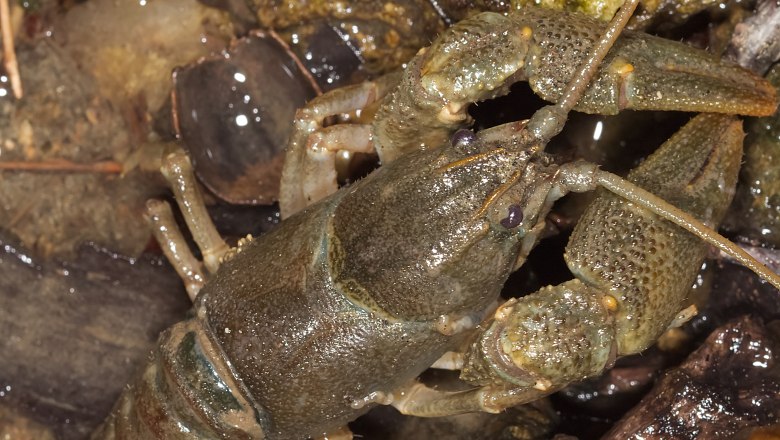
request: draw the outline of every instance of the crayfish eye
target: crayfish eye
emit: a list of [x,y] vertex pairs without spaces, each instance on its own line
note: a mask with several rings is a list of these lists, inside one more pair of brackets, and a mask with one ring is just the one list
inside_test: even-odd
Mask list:
[[471,130],[465,129],[459,129],[452,135],[451,140],[451,145],[454,147],[466,147],[472,143],[473,143],[477,136]]
[[523,215],[522,208],[518,205],[512,204],[508,206],[508,216],[500,221],[501,226],[510,229],[514,228],[518,226],[522,223],[523,219]]

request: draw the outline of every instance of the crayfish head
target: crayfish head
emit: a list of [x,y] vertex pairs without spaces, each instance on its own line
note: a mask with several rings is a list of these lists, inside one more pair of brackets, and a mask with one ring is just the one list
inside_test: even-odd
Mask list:
[[539,169],[535,155],[518,153],[507,149],[495,149],[478,138],[459,132],[447,146],[408,154],[381,168],[367,178],[348,188],[335,209],[331,222],[331,264],[334,283],[342,288],[349,297],[351,291],[386,315],[403,319],[426,320],[446,315],[462,316],[487,307],[497,298],[504,282],[513,269],[524,244],[524,234],[538,229],[539,206],[544,205],[544,197],[539,196],[548,185],[544,177],[539,185],[531,182],[537,171],[527,172],[526,168]]

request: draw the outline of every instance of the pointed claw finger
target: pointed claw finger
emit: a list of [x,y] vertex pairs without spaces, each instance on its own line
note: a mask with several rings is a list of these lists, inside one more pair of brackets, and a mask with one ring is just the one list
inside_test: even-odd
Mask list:
[[764,79],[732,63],[722,60],[703,51],[672,41],[645,35],[630,34],[625,36],[615,52],[619,55],[612,61],[613,65],[625,58],[633,67],[633,71],[626,75],[619,84],[619,108],[623,108],[727,113],[758,116],[772,114],[777,106],[775,90]]
[[[773,114],[777,105],[776,92],[767,81],[751,72],[699,49],[680,43],[640,33],[625,32],[610,52],[590,87],[574,109],[589,113],[615,114],[624,109],[649,110],[675,110],[759,116]],[[577,44],[564,47],[557,43],[541,42],[539,47],[560,50],[560,55],[540,53],[529,68],[529,82],[534,92],[547,101],[557,102],[570,75],[565,64],[574,64],[581,55],[581,46],[588,44],[586,37]],[[598,22],[589,22],[580,16],[576,24],[598,26]],[[585,34],[587,30],[579,29],[580,34]]]

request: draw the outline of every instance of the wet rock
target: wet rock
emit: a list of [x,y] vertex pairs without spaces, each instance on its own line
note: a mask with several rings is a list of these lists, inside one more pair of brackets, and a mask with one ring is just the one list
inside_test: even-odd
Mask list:
[[82,248],[73,263],[40,262],[5,236],[0,241],[0,366],[0,404],[14,409],[20,415],[52,429],[59,439],[84,439],[112,408],[120,392],[132,379],[146,360],[160,331],[182,318],[190,305],[180,281],[169,266],[156,259],[146,258],[130,260],[93,248]]
[[605,435],[604,439],[658,439],[729,438],[738,432],[748,428],[776,424],[780,415],[780,378],[777,373],[778,357],[778,340],[773,328],[764,326],[761,320],[749,317],[744,317],[719,328],[708,337],[703,346],[698,349],[679,367],[667,373],[646,397]]

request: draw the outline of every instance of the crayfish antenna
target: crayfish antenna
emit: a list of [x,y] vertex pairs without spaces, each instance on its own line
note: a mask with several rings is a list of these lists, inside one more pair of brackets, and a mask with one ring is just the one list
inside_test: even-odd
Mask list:
[[627,0],[610,22],[604,33],[590,52],[588,56],[566,88],[561,98],[557,104],[547,106],[539,110],[530,118],[527,128],[533,137],[540,145],[544,146],[563,129],[569,112],[574,108],[579,100],[585,92],[603,60],[617,39],[631,17],[640,0]]

